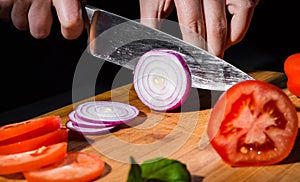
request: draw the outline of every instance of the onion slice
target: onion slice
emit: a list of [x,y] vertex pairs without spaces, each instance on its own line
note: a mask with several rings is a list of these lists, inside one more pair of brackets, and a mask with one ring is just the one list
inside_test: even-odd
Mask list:
[[77,108],[73,111],[68,114],[69,120],[66,126],[70,129],[84,134],[98,134],[109,131],[116,126],[127,122],[131,121],[136,118],[140,111],[135,107],[131,105],[119,102],[107,101],[89,101],[91,102],[86,102],[77,106]]
[[80,105],[76,108],[76,114],[78,118],[85,121],[97,123],[101,122],[102,123],[115,125],[125,123],[130,121],[136,117],[139,113],[139,110],[135,107],[125,103],[109,101],[90,101],[92,102],[87,102]]
[[191,89],[191,75],[188,67],[184,59],[184,55],[180,53],[173,50],[161,49],[156,49],[144,53],[138,61],[135,67],[134,76],[134,87],[138,97],[145,105],[154,110],[161,111],[173,110],[181,106],[182,104],[187,98]]
[[66,124],[66,127],[71,130],[75,131],[82,134],[89,135],[93,135],[106,133],[110,131],[112,129],[116,127],[114,126],[103,127],[97,128],[98,127],[93,128],[89,127],[82,127],[76,126],[70,121],[69,120]]
[[85,127],[89,128],[104,127],[115,126],[113,125],[108,123],[104,123],[100,121],[98,122],[91,122],[83,120],[79,118],[78,117],[75,111],[71,111],[73,112],[70,112],[68,116],[73,125],[79,127]]

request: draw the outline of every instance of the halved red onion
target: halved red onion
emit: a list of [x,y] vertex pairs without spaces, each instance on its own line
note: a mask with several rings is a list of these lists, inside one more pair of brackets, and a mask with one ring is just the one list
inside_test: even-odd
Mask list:
[[155,49],[147,52],[141,56],[137,63],[135,67],[134,74],[134,87],[138,97],[143,103],[153,110],[162,111],[172,110],[178,108],[187,98],[191,89],[191,74],[182,54],[178,52],[173,50],[163,49]]
[[83,127],[79,126],[81,127],[76,126],[70,121],[69,120],[66,124],[66,127],[71,130],[75,131],[82,134],[89,135],[93,135],[106,133],[108,132],[116,126],[101,127],[99,128],[96,127],[94,128],[88,127]]
[[75,111],[76,113],[76,117],[87,122],[96,123],[102,123],[107,124],[116,125],[128,122],[132,120],[139,114],[139,110],[135,107],[131,105],[119,102],[107,101],[92,101],[81,104],[77,107]]

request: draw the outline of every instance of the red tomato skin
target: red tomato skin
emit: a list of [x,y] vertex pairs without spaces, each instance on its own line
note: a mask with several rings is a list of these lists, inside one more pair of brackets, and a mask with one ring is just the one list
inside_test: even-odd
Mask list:
[[21,139],[19,138],[26,139],[33,138],[33,137],[41,135],[57,129],[61,128],[62,124],[61,119],[59,116],[45,116],[47,117],[42,117],[28,120],[11,124],[5,125],[1,127],[0,128],[0,145],[6,144],[9,143],[17,142]]
[[[211,144],[223,160],[223,161],[232,166],[258,166],[275,164],[281,161],[289,155],[294,145],[298,131],[298,118],[295,106],[292,103],[286,94],[282,90],[275,86],[258,80],[248,80],[239,83],[233,86],[221,95],[213,109],[208,123],[208,134]],[[220,130],[222,123],[226,121],[226,119],[234,108],[232,108],[232,104],[243,94],[247,94],[249,93],[253,93],[253,97],[256,98],[256,102],[262,102],[271,98],[277,100],[277,105],[280,109],[285,111],[285,116],[288,122],[287,125],[288,131],[281,130],[287,133],[286,137],[281,141],[284,146],[277,151],[272,151],[269,153],[263,153],[259,155],[255,154],[244,155],[244,156],[237,151],[237,146],[238,138],[240,135],[239,131],[234,132],[227,138],[220,135]],[[262,107],[257,105],[255,106],[256,110]],[[236,160],[238,156],[240,160]]]
[[98,157],[91,154],[86,153],[82,152],[69,152],[66,157],[62,160],[55,163],[55,164],[38,169],[37,170],[27,171],[23,173],[26,179],[30,182],[41,182],[39,181],[48,182],[54,182],[58,181],[63,182],[75,182],[92,181],[100,177],[104,169],[105,165],[104,161]]
[[9,144],[4,145],[0,145],[0,155],[14,154],[28,151],[37,149],[43,146],[46,146],[62,142],[67,142],[68,140],[68,132],[69,130],[65,128],[61,128],[56,130],[34,138],[32,138],[25,140],[21,140],[17,142]]
[[287,83],[287,87],[290,92],[295,95],[299,97],[300,97],[300,76],[299,78],[295,80],[290,78],[288,79]]
[[288,90],[293,94],[297,96],[300,96],[300,79],[299,75],[300,71],[300,53],[295,53],[286,58],[286,59],[284,63],[284,71],[288,79],[287,86]]
[[58,161],[62,159],[66,156],[67,150],[67,144],[66,142],[63,142],[55,144],[48,146],[46,146],[45,150],[40,151],[39,149],[31,151],[21,153],[5,155],[0,155],[0,175],[16,173],[20,172],[33,170],[39,168],[43,166],[49,165]]

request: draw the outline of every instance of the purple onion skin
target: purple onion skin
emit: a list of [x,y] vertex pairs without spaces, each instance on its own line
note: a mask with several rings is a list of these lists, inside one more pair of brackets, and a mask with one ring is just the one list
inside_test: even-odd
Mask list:
[[70,112],[68,116],[70,120],[71,122],[72,120],[73,125],[81,127],[92,128],[94,128],[96,126],[101,127],[105,127],[114,126],[119,124],[119,122],[115,123],[111,122],[109,123],[100,121],[86,120],[78,118],[77,113],[76,115],[76,111],[71,111],[73,112]]
[[109,124],[105,125],[99,124],[99,125],[91,123],[92,124],[87,124],[83,123],[85,124],[81,123],[78,123],[78,121],[69,120],[71,121],[73,126],[87,128],[104,128],[113,126],[117,126],[118,125],[113,125]]
[[[123,106],[127,108],[126,109],[133,111],[133,115],[131,116],[127,119],[119,120],[118,118],[112,121],[108,121],[100,118],[96,120],[94,119],[89,119],[88,117],[84,117],[85,114],[78,115],[78,112],[82,112],[80,110],[78,111],[77,109],[69,113],[69,119],[73,121],[74,122],[78,122],[76,123],[80,124],[80,121],[89,122],[87,123],[96,124],[110,126],[114,126],[125,123],[129,122],[136,118],[139,113],[139,110],[135,107],[131,105],[126,106],[128,105],[122,103],[121,105],[125,105]],[[99,101],[97,102],[102,102],[103,101]],[[109,101],[105,101],[103,102],[107,102]],[[88,103],[83,103],[86,104]],[[96,102],[98,101],[94,101]],[[113,101],[112,103],[114,103]],[[91,104],[92,106],[92,103]]]
[[[109,132],[112,129],[116,126],[133,120],[136,118],[139,113],[139,110],[135,107],[130,105],[117,102],[110,102],[109,105],[113,107],[116,106],[120,107],[124,113],[126,117],[121,119],[120,117],[112,117],[111,120],[106,121],[100,118],[96,120],[94,119],[89,119],[89,113],[82,112],[82,107],[87,107],[94,106],[95,102],[97,102],[97,106],[99,106],[103,107],[107,106],[108,101],[96,101],[94,102],[86,102],[75,110],[69,113],[68,118],[69,116],[69,120],[67,123],[66,127],[81,134],[92,135],[100,134]],[[109,119],[104,117],[103,119]],[[81,114],[80,116],[77,114]]]
[[[188,66],[187,65],[185,60],[184,59],[182,54],[176,51],[168,49],[164,49],[160,48],[162,49],[157,49],[151,50],[145,53],[144,55],[159,54],[162,52],[171,54],[176,57],[179,62],[181,65],[185,73],[187,81],[186,89],[184,93],[180,99],[175,105],[168,107],[167,107],[164,109],[163,110],[158,107],[152,106],[148,104],[146,104],[148,102],[144,102],[141,96],[139,96],[143,93],[137,93],[137,94],[140,98],[142,102],[152,109],[158,111],[170,111],[179,108],[185,101],[188,97],[190,93],[192,83],[191,74],[191,73]],[[137,88],[136,90],[138,90]]]
[[[84,135],[97,135],[107,133],[109,133],[114,127],[115,126],[111,127],[101,128],[98,130],[92,130],[95,128],[87,128],[81,127],[77,127],[73,125],[72,121],[68,121],[66,124],[66,127],[71,130]],[[83,131],[84,130],[86,131]]]
[[177,104],[172,107],[168,108],[167,111],[173,110],[176,109],[182,105],[188,97],[191,89],[191,74],[189,69],[185,61],[182,56],[175,51],[171,50],[164,49],[160,49],[160,51],[165,51],[177,57],[186,73],[186,76],[188,80],[187,79],[187,83],[189,83],[189,86],[188,84],[187,89],[185,93]]

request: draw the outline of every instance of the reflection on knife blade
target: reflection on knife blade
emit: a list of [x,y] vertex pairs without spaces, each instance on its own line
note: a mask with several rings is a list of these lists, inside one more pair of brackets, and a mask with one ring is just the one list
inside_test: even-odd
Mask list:
[[86,7],[87,13],[91,23],[90,32],[90,53],[97,57],[129,69],[133,70],[138,59],[141,55],[150,50],[158,48],[171,49],[183,53],[186,57],[187,64],[191,72],[192,78],[192,86],[196,88],[224,91],[238,82],[245,80],[253,79],[253,78],[239,69],[219,58],[200,48],[194,46],[177,38],[159,30],[153,29],[143,25],[136,21],[125,18],[106,11],[87,6]]

